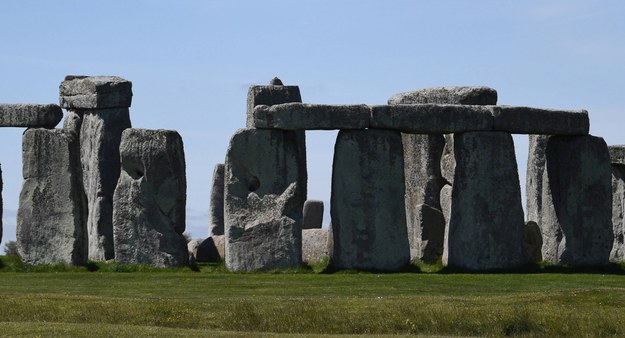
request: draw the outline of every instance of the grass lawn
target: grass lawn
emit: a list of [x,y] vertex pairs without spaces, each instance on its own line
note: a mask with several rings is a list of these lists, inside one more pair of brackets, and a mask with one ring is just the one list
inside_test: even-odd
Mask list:
[[546,336],[625,336],[625,276],[616,274],[582,273],[486,274],[401,273],[395,274],[347,273],[322,274],[309,270],[267,273],[227,273],[221,267],[203,266],[198,273],[189,269],[158,271],[153,269],[139,272],[111,272],[104,268],[91,273],[85,268],[56,272],[7,272],[7,257],[0,258],[0,318],[0,335],[54,336],[255,336],[340,334],[501,336],[508,335]]

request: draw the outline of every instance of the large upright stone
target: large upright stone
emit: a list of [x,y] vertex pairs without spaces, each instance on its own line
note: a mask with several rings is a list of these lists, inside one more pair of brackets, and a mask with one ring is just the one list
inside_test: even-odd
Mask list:
[[526,177],[526,218],[528,222],[535,222],[537,225],[542,217],[543,199],[543,187],[545,171],[545,164],[546,158],[545,153],[549,136],[547,135],[529,135],[529,144]]
[[491,88],[482,86],[449,86],[443,87],[426,88],[409,92],[401,93],[392,96],[388,101],[389,104],[452,104],[475,105],[495,105],[497,102],[497,91]]
[[[607,146],[602,138],[590,136],[552,136],[547,139],[544,151],[544,169],[542,169],[542,181],[540,185],[528,185],[528,188],[541,189],[533,192],[528,191],[528,216],[536,219],[528,219],[536,222],[540,227],[543,239],[542,255],[544,260],[554,263],[574,265],[603,265],[608,263],[614,238],[612,222],[612,195],[610,159]],[[541,171],[538,164],[536,172]]]
[[368,130],[341,130],[338,135],[335,147],[332,180],[331,205],[333,247],[329,265],[337,269],[356,269],[376,271],[396,271],[405,267],[411,261],[407,233],[404,200],[405,183],[404,172],[403,150],[400,132],[370,129]]
[[250,129],[243,129],[236,132],[232,138],[227,152],[225,166],[225,204],[224,211],[226,267],[232,271],[247,271],[297,267],[301,262],[302,228],[302,211],[305,198],[301,184],[301,156],[299,152],[297,134],[291,131]]
[[2,193],[3,187],[2,174],[1,165],[0,168],[0,243],[2,242],[3,228],[2,218],[3,214],[3,204]]
[[610,261],[616,263],[621,262],[625,260],[625,176],[625,146],[622,145],[608,146],[611,161],[612,177],[612,220],[614,240],[610,256]]
[[66,76],[64,81],[60,85],[60,106],[67,109],[96,109],[119,108],[127,108],[131,106],[132,96],[132,83],[122,78],[114,76]]
[[122,171],[114,193],[113,206],[113,216],[115,261],[123,263],[147,264],[159,267],[185,265],[188,260],[187,242],[182,235],[185,229],[186,182],[185,171],[185,159],[182,139],[176,131],[163,130],[125,129],[122,134],[120,149]]
[[213,176],[213,180],[210,199],[210,208],[211,230],[211,235],[224,235],[224,168],[225,168],[224,164],[218,164],[214,166]]
[[19,205],[16,230],[18,250],[24,262],[31,264],[53,264],[58,263],[82,265],[87,263],[87,238],[86,223],[87,211],[86,200],[82,187],[82,178],[79,154],[79,140],[75,133],[57,129],[52,130],[42,129],[29,129],[24,133],[22,154],[23,160],[23,182]]
[[304,202],[303,213],[303,220],[302,229],[310,229],[321,228],[322,226],[324,210],[324,206],[323,201],[317,200],[308,200]]
[[454,135],[454,152],[456,165],[452,193],[451,212],[447,239],[447,265],[472,270],[486,270],[515,268],[525,263],[523,251],[523,231],[524,221],[519,182],[513,141],[510,134],[501,132],[473,132]]
[[17,127],[40,128],[54,128],[61,120],[63,116],[61,107],[55,104],[0,104],[0,127]]

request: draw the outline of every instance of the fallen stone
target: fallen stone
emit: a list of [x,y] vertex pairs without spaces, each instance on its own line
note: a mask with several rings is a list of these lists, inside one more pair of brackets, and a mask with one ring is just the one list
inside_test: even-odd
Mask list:
[[417,206],[417,211],[419,214],[418,220],[420,222],[416,228],[418,230],[413,240],[417,243],[416,248],[417,251],[415,257],[416,258],[424,262],[431,264],[435,263],[442,257],[444,245],[445,225],[446,227],[445,220],[443,213],[438,209],[425,204],[421,204]]
[[79,153],[80,146],[78,137],[75,133],[57,129],[28,129],[23,136],[23,183],[20,195],[16,232],[18,251],[24,262],[28,264],[58,264],[83,265],[87,263],[87,231],[86,227],[87,209],[86,200],[82,187],[82,177]]
[[224,164],[216,164],[214,170],[210,200],[211,234],[214,235],[224,235]]
[[122,132],[126,129],[131,127],[131,123],[128,108],[120,108],[116,109],[109,109],[87,110],[83,112],[80,132],[81,160],[83,171],[83,184],[88,203],[88,214],[87,225],[89,240],[89,260],[102,261],[113,259],[115,255],[113,233],[113,196],[120,174],[120,147]]
[[560,135],[588,135],[590,125],[587,110],[559,110],[512,106],[493,106],[494,125],[494,130],[520,134],[537,134]]
[[185,229],[186,186],[185,167],[185,160],[182,140],[178,132],[166,130],[127,129],[123,131],[120,147],[121,172],[113,198],[113,220],[115,261],[122,263],[146,264],[158,267],[186,265],[188,260],[187,242],[182,234]]
[[324,229],[317,228],[313,229],[303,229],[302,238],[302,258],[304,262],[311,263],[321,262],[328,257],[328,232]]
[[348,129],[365,129],[369,127],[370,110],[368,106],[364,105],[336,105],[314,104],[292,103],[285,103],[271,106],[261,105],[255,108],[253,114],[255,128],[263,128],[289,130],[325,130]]
[[305,199],[301,185],[301,157],[298,150],[298,140],[295,132],[275,130],[243,129],[236,132],[232,138],[226,156],[224,201],[225,249],[226,267],[232,271],[250,271],[297,267],[301,262],[302,220],[303,206]]
[[323,201],[317,200],[308,200],[304,202],[303,213],[303,222],[302,229],[312,229],[321,228],[322,226],[324,210],[324,206]]
[[15,127],[38,128],[53,128],[61,121],[63,114],[61,107],[55,104],[0,104],[0,127]]
[[[531,193],[541,197],[538,200],[540,212],[527,211],[529,215],[538,214],[536,222],[540,227],[543,239],[542,255],[544,260],[553,263],[577,266],[591,266],[604,265],[608,263],[614,239],[612,220],[612,196],[610,160],[607,146],[602,138],[590,136],[552,136],[548,139],[545,151],[545,168],[543,172],[541,192]],[[528,209],[534,206],[528,205]]]
[[67,109],[95,109],[118,108],[128,108],[131,106],[132,94],[132,83],[122,78],[114,76],[67,76],[60,86],[60,106]]
[[625,165],[625,145],[613,145],[608,147],[610,158],[611,163],[621,165]]
[[497,102],[497,94],[496,90],[488,87],[478,86],[452,86],[448,87],[443,87],[427,88],[414,91],[397,94],[391,97],[388,101],[389,104],[452,104],[475,105],[495,105]]
[[612,174],[612,222],[614,239],[610,255],[610,262],[615,263],[619,263],[625,260],[625,177],[625,166],[620,164],[611,164]]
[[530,221],[525,223],[523,230],[523,244],[524,254],[526,258],[527,262],[534,263],[539,263],[542,259],[542,251],[541,253],[543,243],[540,228],[536,222]]
[[439,104],[402,104],[400,105],[371,106],[371,114],[370,127],[380,129],[392,129],[407,133],[422,134],[437,134],[454,133],[474,131],[491,131],[493,128],[493,119],[491,108],[486,106]]
[[518,174],[513,141],[510,134],[501,132],[473,132],[454,135],[454,150],[456,165],[451,197],[451,212],[446,246],[448,251],[447,265],[470,270],[512,269],[525,263],[523,251],[523,232],[524,220]]
[[407,232],[404,199],[405,183],[404,174],[403,151],[400,133],[394,131],[370,129],[366,130],[341,130],[338,135],[335,147],[332,179],[331,206],[333,247],[329,265],[336,269],[354,269],[376,271],[399,271],[410,262],[410,253]]

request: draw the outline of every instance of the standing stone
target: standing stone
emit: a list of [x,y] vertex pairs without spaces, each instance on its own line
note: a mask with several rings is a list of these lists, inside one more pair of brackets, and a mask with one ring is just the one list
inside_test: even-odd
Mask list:
[[524,264],[523,243],[523,231],[524,221],[519,182],[513,141],[510,134],[502,132],[472,132],[454,135],[454,150],[456,166],[452,191],[451,212],[447,240],[448,253],[447,262],[449,266],[472,270],[510,269]]
[[445,230],[445,220],[444,215],[440,209],[434,208],[426,204],[421,204],[417,206],[417,211],[419,214],[417,218],[420,222],[418,226],[420,237],[415,239],[417,252],[415,256],[427,263],[431,264],[436,263],[443,254]]
[[18,211],[16,232],[18,251],[24,262],[31,264],[54,264],[59,263],[77,265],[87,264],[87,238],[86,223],[87,211],[86,200],[82,187],[82,177],[79,153],[79,140],[75,133],[57,129],[29,129],[23,134],[23,182]]
[[211,202],[210,208],[211,226],[211,235],[224,235],[224,164],[217,164],[214,169],[213,174],[213,181],[210,200]]
[[113,216],[115,260],[121,263],[148,264],[158,267],[187,265],[188,258],[187,243],[183,235],[185,228],[186,184],[185,169],[185,160],[182,140],[178,132],[166,130],[126,129],[122,134],[120,149],[122,171],[114,193],[113,204]]
[[3,214],[3,204],[2,193],[3,187],[2,174],[1,165],[0,168],[0,243],[2,242],[3,228],[2,218]]
[[302,240],[302,258],[304,262],[311,263],[315,263],[323,261],[324,259],[328,257],[328,231],[324,229],[314,228],[316,229],[303,229]]
[[610,256],[610,261],[614,263],[618,263],[625,260],[625,200],[625,146],[609,146],[609,150],[611,162],[612,174],[612,219],[614,239],[613,245]]
[[[612,193],[610,159],[607,146],[602,138],[590,136],[552,136],[548,138],[544,152],[544,166],[541,183],[527,186],[541,189],[528,193],[528,214],[536,219],[528,219],[536,222],[540,227],[543,239],[542,254],[544,260],[553,263],[576,265],[604,265],[608,263],[614,238],[612,223]],[[534,168],[541,167],[537,164]]]
[[548,141],[550,136],[546,135],[529,135],[529,144],[526,177],[526,194],[527,222],[534,222],[538,224],[542,216],[542,208],[543,188],[545,169],[545,153]]
[[232,138],[227,152],[225,166],[224,214],[226,267],[232,271],[247,271],[297,267],[301,262],[302,224],[302,211],[305,198],[301,184],[301,158],[298,148],[297,133],[290,131],[251,129],[243,129],[236,132]]
[[321,228],[322,226],[324,210],[324,206],[323,201],[317,200],[308,200],[304,203],[303,212],[303,229],[312,229]]
[[404,199],[405,186],[403,152],[400,132],[369,129],[367,130],[341,130],[338,135],[335,148],[332,179],[331,206],[333,247],[329,265],[336,269],[356,269],[376,271],[398,271],[410,263],[410,253],[407,232]]
[[119,148],[123,130],[131,127],[129,112],[132,96],[132,83],[119,77],[105,76],[90,77],[86,76],[67,76],[60,86],[60,102],[63,107],[69,109],[64,125],[64,129],[79,131],[81,147],[81,160],[83,172],[83,181],[88,203],[88,214],[87,225],[89,240],[89,259],[94,260],[109,260],[114,258],[112,214],[113,210],[113,195],[120,173],[120,163]]
[[537,223],[530,221],[525,223],[523,231],[523,240],[524,254],[528,262],[533,263],[539,263],[542,259],[542,245],[543,243],[540,228]]

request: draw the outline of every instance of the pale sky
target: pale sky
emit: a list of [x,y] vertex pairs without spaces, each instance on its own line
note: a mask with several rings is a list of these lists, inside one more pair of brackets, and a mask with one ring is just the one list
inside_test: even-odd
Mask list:
[[[61,0],[53,1],[6,0],[0,1],[0,103],[58,103],[58,86],[66,75],[116,75],[132,81],[134,95],[131,110],[132,127],[177,130],[183,137],[187,166],[187,230],[196,238],[208,237],[208,212],[213,166],[223,162],[230,136],[245,125],[246,91],[251,84],[265,84],[276,75],[286,84],[299,85],[304,102],[338,104],[383,104],[393,94],[431,86],[466,85],[487,85],[498,90],[499,104],[524,105],[545,108],[588,109],[591,122],[591,134],[605,138],[608,144],[625,144],[625,115],[625,1],[619,1],[341,1],[98,1]],[[21,186],[21,128],[0,128],[0,159],[4,182],[3,243],[15,239],[15,218]],[[332,154],[336,132],[308,132],[309,198],[329,201]],[[527,137],[515,136],[521,183],[524,187]]]

